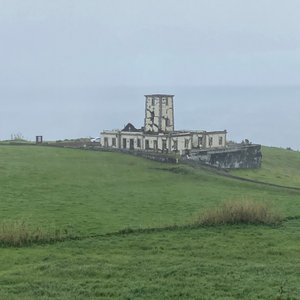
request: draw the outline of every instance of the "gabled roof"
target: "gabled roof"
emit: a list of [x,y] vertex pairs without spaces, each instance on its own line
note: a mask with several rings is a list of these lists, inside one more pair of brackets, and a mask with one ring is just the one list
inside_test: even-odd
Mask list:
[[124,128],[124,129],[120,131],[125,132],[140,132],[141,130],[135,128],[135,126],[130,123],[128,123]]

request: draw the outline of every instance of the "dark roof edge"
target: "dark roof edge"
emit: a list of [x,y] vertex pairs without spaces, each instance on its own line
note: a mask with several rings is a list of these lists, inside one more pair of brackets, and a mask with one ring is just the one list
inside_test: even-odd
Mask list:
[[148,97],[153,96],[151,97],[156,96],[165,97],[166,96],[170,97],[174,97],[174,95],[166,94],[147,94],[149,95],[145,95],[143,96]]

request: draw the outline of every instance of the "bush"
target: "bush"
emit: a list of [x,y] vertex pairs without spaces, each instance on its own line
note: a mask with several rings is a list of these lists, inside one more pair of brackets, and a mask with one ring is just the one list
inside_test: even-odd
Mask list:
[[261,224],[270,225],[275,225],[280,224],[283,220],[279,214],[275,212],[266,204],[256,202],[247,200],[248,201],[233,201],[227,202],[222,205],[218,208],[212,209],[207,211],[201,216],[200,216],[196,222],[197,225],[211,226],[218,225],[250,224],[254,224],[257,225]]
[[11,222],[2,222],[0,225],[0,246],[9,247],[20,247],[30,245],[36,243],[49,243],[53,242],[66,240],[66,239],[74,237],[68,230],[52,229],[54,230],[47,230],[40,228],[34,228],[30,227],[27,223],[23,221],[19,221]]

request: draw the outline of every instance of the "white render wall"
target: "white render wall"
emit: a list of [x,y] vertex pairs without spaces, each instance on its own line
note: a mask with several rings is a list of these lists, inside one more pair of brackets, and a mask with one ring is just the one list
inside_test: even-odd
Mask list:
[[[194,132],[162,134],[146,134],[142,132],[133,132],[111,131],[111,132],[102,132],[102,146],[117,149],[124,149],[158,151],[178,152],[182,154],[189,150],[195,149],[216,148],[224,148],[226,144],[226,132]],[[202,144],[199,144],[199,137],[202,138]],[[115,145],[113,145],[113,139],[115,139]],[[147,140],[149,146],[147,149]],[[124,145],[124,138],[126,142]]]
[[[106,147],[105,146],[105,141],[107,138],[108,146],[106,146],[110,148],[121,149],[123,148],[126,149],[130,149],[131,147],[131,140],[133,140],[133,148],[139,150],[137,149],[141,150],[144,149],[143,138],[143,134],[141,133],[130,133],[118,131],[114,132],[104,132],[100,135],[102,135],[102,146]],[[113,146],[113,141],[114,137],[116,140],[116,144],[117,145]],[[125,143],[126,147],[124,148],[124,138],[127,142]],[[138,144],[138,140],[140,140],[140,147]]]
[[[226,145],[226,133],[222,133],[218,132],[219,133],[209,133],[206,135],[205,146],[207,148],[214,148],[225,147]],[[210,139],[211,141],[213,143],[210,143]]]
[[174,115],[173,96],[165,95],[146,95],[145,112],[145,132],[159,133],[160,132],[170,132],[174,131]]

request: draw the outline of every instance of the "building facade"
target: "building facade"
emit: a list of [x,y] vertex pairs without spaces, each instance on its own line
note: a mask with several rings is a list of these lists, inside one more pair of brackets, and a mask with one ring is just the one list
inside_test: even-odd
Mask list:
[[192,149],[212,149],[225,148],[226,144],[226,130],[222,131],[176,131],[174,121],[174,95],[155,94],[153,95],[145,95],[145,113],[144,126],[140,129],[135,128],[131,123],[127,124],[123,130],[106,130],[101,133],[102,146],[107,148],[131,150],[150,151],[166,153],[170,153],[189,154]]

